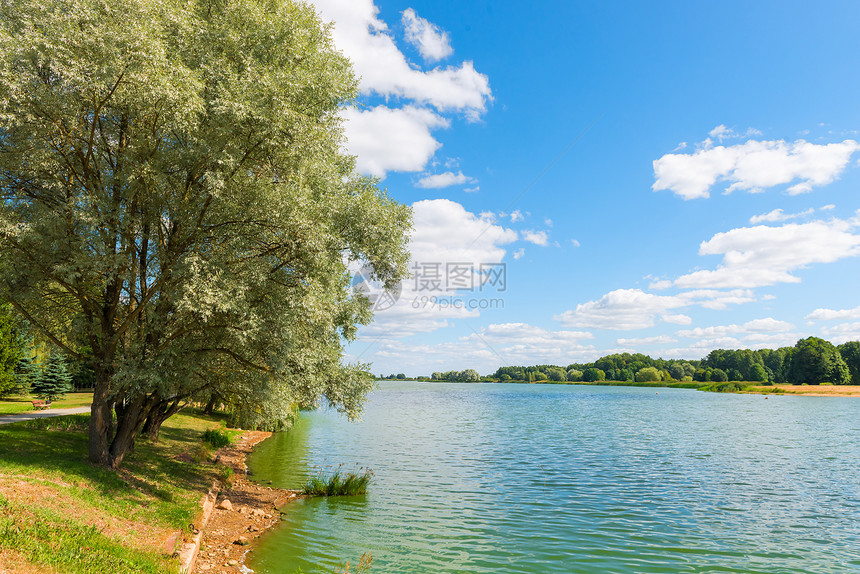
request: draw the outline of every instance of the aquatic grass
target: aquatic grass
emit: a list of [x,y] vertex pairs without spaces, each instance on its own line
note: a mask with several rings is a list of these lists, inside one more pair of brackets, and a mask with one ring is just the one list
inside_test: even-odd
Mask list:
[[302,489],[303,494],[313,496],[350,496],[366,494],[373,475],[372,470],[361,468],[354,472],[344,472],[341,464],[331,472],[321,468],[317,475],[310,477]]

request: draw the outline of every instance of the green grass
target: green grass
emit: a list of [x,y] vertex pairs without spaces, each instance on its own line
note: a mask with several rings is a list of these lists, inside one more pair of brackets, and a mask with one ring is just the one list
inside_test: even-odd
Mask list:
[[[87,461],[86,414],[42,419],[0,426],[0,487],[22,481],[42,496],[40,505],[24,504],[16,498],[16,488],[2,488],[9,500],[2,500],[0,546],[19,553],[31,563],[66,572],[175,572],[175,561],[158,555],[131,549],[119,539],[111,538],[88,526],[97,518],[107,523],[122,524],[128,520],[166,530],[187,531],[199,511],[199,500],[216,478],[225,478],[226,471],[213,464],[184,462],[197,446],[202,446],[201,433],[219,426],[219,419],[184,410],[164,423],[158,444],[139,438],[133,452],[127,456],[119,473],[92,465]],[[87,556],[92,553],[104,558],[94,564]]]
[[[33,411],[34,409],[31,401],[38,397],[27,395],[20,395],[7,397],[0,399],[0,415],[11,414]],[[58,399],[52,402],[51,409],[81,407],[90,405],[92,401],[92,392],[82,392],[80,393],[69,393],[62,399]]]
[[343,472],[341,465],[331,471],[321,469],[317,475],[308,479],[303,489],[303,494],[314,496],[350,496],[366,494],[368,487],[373,475],[372,469],[358,469],[354,472]]
[[96,527],[77,523],[53,512],[35,507],[25,507],[12,503],[0,494],[0,548],[13,549],[31,563],[49,567],[61,572],[75,573],[108,572],[119,574],[178,572],[178,568],[153,551],[149,553],[125,547],[101,533]]

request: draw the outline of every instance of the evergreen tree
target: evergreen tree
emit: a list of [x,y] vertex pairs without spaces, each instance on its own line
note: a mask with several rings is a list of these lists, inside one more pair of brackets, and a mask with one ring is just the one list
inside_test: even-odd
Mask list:
[[61,398],[72,389],[72,378],[68,371],[65,358],[59,354],[52,354],[48,360],[46,365],[40,376],[36,377],[31,386],[31,392],[36,396],[44,399],[50,404],[54,399]]

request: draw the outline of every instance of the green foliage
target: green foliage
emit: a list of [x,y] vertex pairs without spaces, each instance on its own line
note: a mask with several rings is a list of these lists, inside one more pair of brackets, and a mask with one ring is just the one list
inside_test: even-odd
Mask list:
[[10,301],[71,358],[93,361],[96,388],[91,453],[94,463],[118,465],[129,444],[111,443],[105,418],[115,400],[134,407],[121,411],[116,428],[133,431],[149,413],[208,386],[258,424],[283,421],[293,403],[310,409],[323,401],[356,418],[373,383],[364,366],[344,363],[343,347],[371,317],[370,301],[350,290],[349,263],[367,264],[381,283],[391,287],[407,275],[410,210],[396,202],[372,180],[355,174],[355,160],[343,154],[342,109],[353,101],[358,85],[347,59],[333,45],[329,28],[320,22],[312,5],[291,0],[238,0],[229,3],[198,0],[101,0],[9,0],[0,6],[0,229],[0,298]]
[[581,381],[583,377],[583,372],[576,369],[571,369],[567,371],[568,381],[576,382],[577,381]]
[[838,385],[850,383],[850,376],[848,367],[842,358],[837,348],[827,341],[816,337],[798,340],[791,358],[791,363],[788,373],[789,382],[793,384],[819,384],[823,382],[828,382]]
[[370,482],[373,476],[372,469],[359,469],[353,472],[342,472],[342,466],[339,466],[332,471],[321,470],[307,481],[303,489],[303,494],[314,496],[349,496],[366,494]]
[[851,341],[838,346],[839,354],[845,362],[849,370],[851,384],[856,385],[860,385],[860,342],[856,341]]
[[22,324],[19,318],[12,310],[10,304],[0,305],[0,396],[4,396],[22,391],[27,388],[28,381],[23,379],[16,374],[23,358],[28,358],[26,344],[22,331]]
[[432,375],[432,379],[437,381],[460,382],[478,382],[482,379],[480,375],[475,369],[467,369],[463,371],[434,372]]
[[718,383],[722,383],[728,381],[728,377],[727,373],[723,370],[719,368],[715,368],[711,370],[710,380]]
[[758,382],[764,382],[768,381],[768,376],[765,368],[763,364],[754,364],[750,370],[748,380]]
[[603,370],[594,367],[586,368],[583,372],[582,379],[587,382],[601,381],[605,379],[605,374]]
[[230,445],[232,441],[228,434],[218,429],[207,429],[202,435],[202,440],[212,446],[212,448],[217,449]]
[[636,372],[635,378],[635,382],[656,381],[661,381],[661,373],[654,367],[645,367]]
[[726,381],[722,382],[715,382],[703,387],[699,390],[711,392],[740,392],[745,391],[752,387],[751,385],[735,381]]
[[568,376],[566,371],[559,367],[551,367],[546,370],[546,373],[550,381],[558,382],[567,381]]
[[58,353],[52,353],[49,358],[47,364],[40,374],[31,384],[31,390],[32,394],[40,398],[46,399],[49,403],[54,400],[62,397],[72,390],[72,378],[66,367],[66,361],[64,356]]

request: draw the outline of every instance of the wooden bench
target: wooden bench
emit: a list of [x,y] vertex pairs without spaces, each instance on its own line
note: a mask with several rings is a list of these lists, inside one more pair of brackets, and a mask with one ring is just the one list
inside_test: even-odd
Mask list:
[[31,401],[35,410],[42,410],[50,408],[50,404],[40,399],[35,399]]

